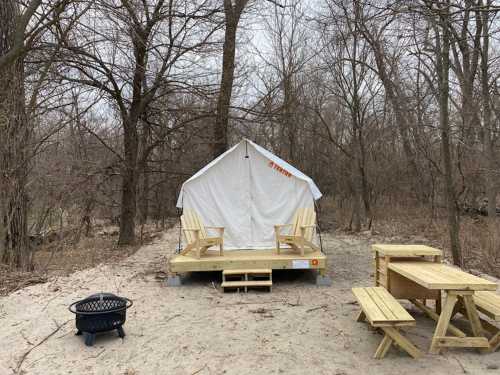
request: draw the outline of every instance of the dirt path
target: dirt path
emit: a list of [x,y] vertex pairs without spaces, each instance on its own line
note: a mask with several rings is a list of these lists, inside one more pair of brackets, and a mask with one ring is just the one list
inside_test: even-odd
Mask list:
[[[482,355],[470,350],[452,350],[440,356],[427,355],[417,362],[392,348],[385,360],[377,361],[371,357],[381,337],[367,329],[366,325],[354,322],[357,307],[350,292],[352,285],[371,285],[370,275],[372,266],[367,241],[345,237],[326,236],[324,245],[330,258],[330,273],[333,280],[333,287],[316,287],[313,283],[313,275],[306,272],[272,274],[275,284],[272,293],[224,294],[217,289],[220,281],[218,274],[203,274],[190,278],[181,288],[168,288],[156,277],[156,271],[164,269],[166,260],[175,247],[177,231],[173,228],[158,242],[140,249],[137,253],[118,264],[97,267],[75,273],[70,276],[27,288],[0,299],[0,375],[15,373],[23,356],[31,349],[17,372],[25,374],[260,374],[424,374],[499,374],[500,353]],[[129,312],[125,329],[128,336],[123,340],[113,335],[98,337],[94,347],[85,347],[82,338],[75,336],[73,317],[66,308],[70,303],[97,291],[110,291],[134,299],[135,305]],[[417,326],[407,334],[420,348],[428,348],[434,325],[416,312]]]

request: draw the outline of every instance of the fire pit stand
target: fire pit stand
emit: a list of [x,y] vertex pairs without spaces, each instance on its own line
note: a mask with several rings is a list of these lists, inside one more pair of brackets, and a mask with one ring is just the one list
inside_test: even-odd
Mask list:
[[110,331],[116,329],[120,338],[125,337],[125,333],[122,327],[126,319],[126,310],[132,306],[133,302],[129,299],[124,297],[120,297],[110,293],[102,293],[92,295],[85,299],[75,302],[69,306],[69,310],[76,315],[76,325],[77,331],[76,335],[84,335],[86,345],[91,346],[95,343],[95,333]]

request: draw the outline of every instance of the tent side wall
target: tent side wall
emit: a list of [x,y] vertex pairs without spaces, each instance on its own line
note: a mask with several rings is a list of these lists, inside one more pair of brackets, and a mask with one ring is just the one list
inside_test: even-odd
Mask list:
[[274,164],[260,153],[253,149],[249,152],[251,161],[250,168],[250,176],[251,208],[251,248],[267,248],[275,246],[275,242],[274,225],[290,223],[297,209],[301,207],[311,207],[315,203],[307,182],[287,173],[286,170],[275,168]]

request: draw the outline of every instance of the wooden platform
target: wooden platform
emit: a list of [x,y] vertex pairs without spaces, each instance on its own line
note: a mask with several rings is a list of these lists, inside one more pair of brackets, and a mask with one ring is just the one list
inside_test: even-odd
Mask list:
[[321,271],[325,270],[327,258],[321,251],[307,252],[303,257],[289,249],[281,249],[281,253],[277,254],[276,249],[267,249],[263,250],[226,250],[221,257],[218,251],[208,251],[200,259],[187,255],[176,255],[171,258],[169,262],[169,271],[174,274],[190,272],[213,271],[219,271],[235,269],[317,269]]

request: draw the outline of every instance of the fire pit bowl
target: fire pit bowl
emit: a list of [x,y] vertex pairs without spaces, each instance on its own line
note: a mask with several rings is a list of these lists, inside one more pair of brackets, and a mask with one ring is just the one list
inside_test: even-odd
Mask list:
[[109,331],[117,329],[119,337],[123,338],[125,334],[122,326],[125,322],[126,318],[126,310],[132,306],[133,302],[129,299],[124,297],[120,297],[110,293],[102,293],[92,295],[82,300],[75,302],[69,306],[69,310],[76,315],[76,321],[77,335],[83,334],[85,338],[85,345],[92,346],[95,341],[95,334],[101,332]]

